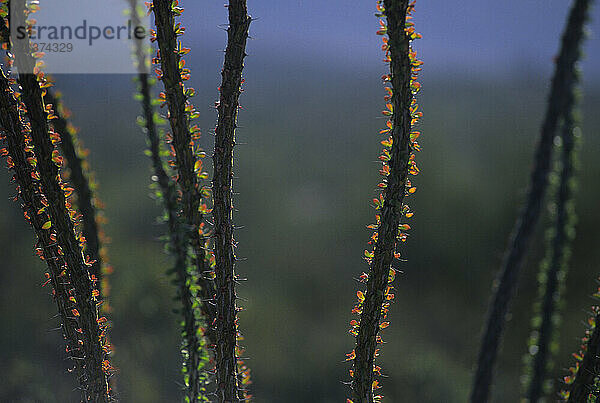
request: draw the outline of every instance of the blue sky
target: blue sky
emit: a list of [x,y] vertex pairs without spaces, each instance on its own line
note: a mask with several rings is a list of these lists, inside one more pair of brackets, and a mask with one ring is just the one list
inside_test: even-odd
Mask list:
[[[418,0],[415,18],[418,30],[423,34],[423,39],[417,42],[417,48],[429,74],[444,74],[486,77],[490,75],[509,77],[523,70],[550,72],[570,2],[559,0],[511,0],[501,1],[462,0],[458,2],[443,0]],[[374,13],[375,1],[321,0],[248,0],[251,15],[257,19],[252,26],[251,32],[254,39],[249,46],[249,54],[275,64],[286,63],[318,67],[351,65],[358,69],[372,70],[381,58],[380,41],[375,34],[378,24]],[[226,22],[225,1],[181,0],[182,5],[186,8],[185,22],[188,32],[185,41],[206,52],[206,56],[212,58],[214,52],[224,47],[225,34],[217,28]],[[596,6],[590,26],[592,34],[586,44],[587,57],[583,64],[586,80],[600,81],[600,5]]]

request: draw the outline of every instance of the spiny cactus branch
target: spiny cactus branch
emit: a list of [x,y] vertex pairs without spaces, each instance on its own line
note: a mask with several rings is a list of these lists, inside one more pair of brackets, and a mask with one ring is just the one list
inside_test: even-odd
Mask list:
[[530,347],[534,347],[529,375],[531,379],[528,386],[526,397],[530,403],[536,403],[543,398],[549,372],[552,368],[553,351],[552,344],[556,342],[556,328],[560,322],[560,302],[567,272],[571,246],[574,236],[574,224],[575,218],[573,194],[574,188],[573,178],[574,174],[576,131],[574,115],[575,101],[575,95],[572,91],[568,96],[568,109],[563,119],[561,132],[562,150],[560,158],[559,181],[556,191],[556,201],[554,222],[548,253],[548,258],[542,264],[540,276],[540,299],[541,305],[533,322],[537,324],[541,318],[541,324],[534,326],[532,333]]
[[591,0],[576,0],[570,12],[567,25],[562,38],[561,49],[557,60],[546,112],[541,131],[540,139],[535,153],[534,166],[530,180],[530,186],[525,206],[516,223],[502,265],[499,277],[490,303],[479,353],[476,372],[470,398],[471,403],[483,403],[488,401],[493,377],[493,372],[510,302],[516,285],[523,258],[527,251],[530,239],[540,214],[547,187],[552,155],[553,141],[557,131],[558,123],[568,107],[567,100],[574,84],[572,77],[575,65],[580,55],[579,49],[584,35],[584,27]]
[[89,177],[84,167],[85,161],[76,145],[72,127],[67,119],[62,112],[59,100],[51,89],[47,89],[44,96],[44,103],[52,106],[56,118],[51,121],[52,128],[61,136],[60,147],[62,153],[65,158],[70,175],[69,179],[73,186],[77,197],[77,207],[82,215],[83,230],[83,234],[86,240],[86,252],[94,261],[89,271],[98,278],[101,295],[104,295],[101,285],[102,283],[102,257],[100,253],[101,244],[99,232],[100,230],[97,220],[97,211],[94,202],[94,195],[90,185]]
[[248,14],[246,0],[231,0],[228,7],[229,17],[228,40],[222,72],[222,81],[218,106],[218,120],[215,139],[213,191],[214,203],[214,247],[216,263],[217,309],[216,325],[217,333],[216,366],[217,372],[218,398],[220,402],[229,402],[241,400],[245,397],[238,381],[238,366],[236,350],[238,333],[235,282],[235,258],[232,214],[233,210],[232,197],[233,157],[237,116],[238,112],[246,45],[251,18]]
[[[183,10],[177,7],[178,2],[171,0],[154,0],[152,4],[156,27],[156,42],[158,43],[161,72],[160,78],[165,87],[165,98],[169,113],[168,118],[172,132],[172,143],[177,169],[177,181],[181,194],[185,223],[190,229],[189,239],[194,251],[194,260],[197,272],[196,281],[199,287],[198,294],[201,301],[202,313],[208,326],[212,325],[216,312],[214,301],[215,291],[207,249],[207,239],[204,228],[204,215],[201,210],[205,190],[201,188],[200,180],[202,163],[193,148],[199,132],[190,127],[190,115],[195,113],[193,107],[187,100],[191,89],[185,89],[184,82],[190,74],[185,71],[181,55],[190,50],[184,50],[177,38],[183,34],[183,30],[174,20]],[[207,329],[206,333],[211,345],[216,342],[211,329]]]
[[[198,305],[203,306],[206,302],[197,303],[198,298],[194,289],[194,284],[197,280],[190,270],[190,257],[188,247],[192,235],[185,220],[180,217],[181,208],[176,184],[168,175],[161,157],[161,143],[159,131],[156,122],[158,116],[155,112],[152,104],[151,85],[149,76],[146,70],[148,58],[142,42],[136,41],[135,55],[139,73],[138,78],[143,114],[143,126],[147,135],[154,174],[159,187],[163,204],[167,217],[170,251],[175,258],[174,271],[178,290],[178,299],[182,303],[183,329],[183,343],[182,350],[184,358],[183,372],[184,376],[186,402],[207,401],[206,385],[208,376],[205,366],[208,359],[204,337],[205,330],[200,326],[203,314],[207,319],[208,313],[206,306],[201,315],[197,310]],[[132,19],[137,26],[140,22],[136,0],[129,0]]]
[[391,116],[388,128],[382,132],[390,135],[389,139],[382,142],[386,147],[382,155],[384,180],[379,187],[383,189],[379,199],[375,199],[377,211],[377,223],[373,226],[376,230],[371,242],[375,249],[364,252],[370,267],[369,272],[366,278],[366,293],[359,292],[359,302],[355,310],[360,316],[360,322],[353,325],[351,332],[356,336],[356,347],[349,359],[353,359],[352,383],[352,403],[371,403],[379,399],[373,395],[377,382],[374,375],[380,371],[374,364],[378,344],[382,343],[378,332],[388,324],[380,322],[385,318],[393,296],[391,292],[394,271],[391,266],[396,254],[396,247],[400,239],[406,235],[400,231],[410,227],[400,224],[408,208],[403,203],[406,195],[413,191],[408,178],[410,167],[415,175],[417,171],[412,152],[419,148],[412,140],[416,138],[412,133],[413,126],[419,120],[414,96],[418,90],[418,84],[415,80],[421,64],[416,58],[416,53],[411,50],[411,40],[419,37],[409,20],[414,3],[407,0],[387,0],[380,2],[380,11],[385,19],[382,23],[381,35],[387,35],[384,45],[386,52],[386,60],[390,65],[390,73],[387,79],[392,84],[388,92],[392,98],[385,114]]
[[28,160],[26,149],[25,134],[28,130],[23,124],[19,115],[18,104],[9,85],[9,81],[2,70],[0,74],[0,121],[1,129],[6,137],[9,165],[13,169],[15,174],[14,179],[17,184],[24,212],[35,231],[38,241],[37,247],[41,258],[45,261],[48,267],[48,279],[52,285],[54,298],[57,304],[60,318],[62,331],[67,344],[66,350],[72,360],[79,385],[86,401],[91,400],[95,395],[93,390],[89,390],[88,380],[95,375],[85,367],[96,364],[88,360],[84,351],[81,346],[78,319],[74,316],[73,309],[77,309],[72,302],[72,287],[65,276],[61,249],[57,243],[54,235],[48,228],[49,217],[40,212],[47,202],[40,188],[39,182],[35,180],[36,174]]

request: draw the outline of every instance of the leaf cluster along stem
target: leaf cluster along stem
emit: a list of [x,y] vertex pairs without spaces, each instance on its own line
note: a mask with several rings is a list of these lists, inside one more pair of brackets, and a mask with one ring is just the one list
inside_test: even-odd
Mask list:
[[591,320],[591,329],[587,330],[584,340],[583,350],[584,354],[582,359],[578,366],[574,379],[568,387],[568,403],[576,403],[589,402],[588,398],[593,391],[598,398],[598,390],[593,390],[600,372],[600,310],[596,309],[595,316]]
[[105,353],[100,342],[102,338],[98,322],[98,314],[97,299],[92,296],[93,286],[79,243],[75,236],[74,228],[65,204],[65,197],[62,189],[57,179],[58,175],[58,168],[52,160],[52,153],[54,149],[49,136],[49,129],[43,104],[41,89],[35,75],[19,73],[19,83],[23,91],[22,95],[31,127],[31,133],[37,158],[43,191],[49,203],[48,210],[53,223],[56,227],[58,243],[61,245],[68,268],[67,272],[74,290],[81,317],[80,322],[84,338],[83,347],[86,358],[86,370],[88,376],[87,385],[92,395],[99,401],[104,401],[108,399],[107,386],[107,377],[102,368],[102,364],[105,358]]
[[213,345],[215,340],[210,327],[214,320],[216,311],[214,303],[215,287],[212,276],[207,250],[207,240],[204,231],[204,217],[200,210],[203,191],[200,187],[198,176],[198,156],[194,153],[193,146],[194,140],[190,126],[190,114],[193,109],[187,100],[181,71],[182,61],[180,54],[180,48],[177,38],[181,33],[176,32],[174,8],[178,2],[171,0],[154,0],[152,6],[155,17],[156,31],[156,40],[158,44],[161,69],[161,79],[164,85],[166,102],[168,107],[169,114],[168,118],[172,132],[172,144],[177,166],[177,181],[181,194],[181,202],[186,225],[191,229],[189,237],[194,251],[194,257],[197,273],[196,279],[202,312],[208,326],[205,333]]
[[[575,125],[574,112],[576,100],[574,85],[567,97],[568,108],[563,119],[561,132],[562,150],[560,158],[559,181],[556,191],[556,210],[547,260],[542,264],[540,275],[540,300],[541,304],[534,323],[541,321],[540,325],[534,326],[531,338],[531,345],[535,347],[530,367],[531,377],[527,391],[527,400],[532,403],[538,402],[543,397],[546,380],[551,369],[553,350],[552,345],[555,341],[556,335],[556,328],[560,321],[560,305],[562,293],[567,272],[571,246],[574,236],[574,223],[575,219],[573,194],[574,186],[573,182],[575,157]],[[575,76],[571,79],[576,80]]]
[[5,133],[9,157],[15,173],[14,178],[18,186],[19,194],[23,203],[22,207],[31,224],[35,231],[42,259],[46,262],[49,270],[48,276],[53,288],[54,299],[57,304],[61,322],[61,327],[67,344],[66,351],[72,359],[79,385],[86,400],[91,399],[94,395],[94,391],[88,390],[87,380],[95,375],[89,371],[95,363],[87,358],[79,342],[80,338],[79,333],[80,326],[72,311],[73,303],[69,300],[72,296],[71,285],[64,269],[59,247],[52,233],[44,228],[48,218],[38,212],[46,203],[38,181],[34,181],[34,170],[27,161],[24,133],[26,129],[23,125],[19,114],[17,102],[9,85],[8,79],[2,70],[0,74],[0,121],[1,129]]
[[235,282],[236,284],[234,240],[232,216],[233,209],[232,196],[233,158],[236,125],[242,82],[242,72],[244,64],[246,45],[251,18],[248,14],[246,0],[230,0],[228,5],[229,17],[228,40],[222,72],[222,82],[220,88],[220,97],[217,108],[218,112],[218,121],[215,133],[215,149],[213,157],[214,171],[212,190],[214,201],[213,215],[214,219],[214,248],[216,264],[217,310],[216,326],[217,334],[216,364],[219,401],[224,402],[238,401],[245,397],[239,382],[237,348],[238,333]]
[[195,401],[202,398],[204,377],[200,370],[202,358],[199,353],[202,346],[202,341],[197,331],[198,325],[193,306],[195,298],[189,286],[194,282],[188,271],[188,240],[184,224],[179,217],[179,206],[176,188],[165,171],[160,154],[160,139],[156,127],[153,122],[154,116],[153,109],[151,105],[150,88],[147,74],[141,73],[139,77],[140,83],[140,91],[143,97],[142,102],[146,132],[150,146],[151,158],[154,172],[163,195],[163,201],[167,216],[171,250],[175,258],[174,271],[177,277],[178,297],[183,306],[182,312],[184,319],[184,344],[187,358],[185,363],[186,373],[189,378],[186,383],[188,387],[186,393],[190,401]]
[[[22,91],[20,98],[29,122],[25,123],[11,111],[13,136],[20,136],[26,131],[30,134],[33,147],[30,151],[32,155],[26,162],[38,168],[32,175],[39,183],[39,193],[43,207],[29,215],[35,229],[39,231],[38,215],[46,213],[48,221],[42,225],[41,230],[51,231],[50,239],[56,246],[56,256],[43,249],[42,256],[49,262],[56,262],[49,264],[53,285],[60,287],[55,292],[66,292],[67,300],[75,307],[70,310],[71,317],[64,317],[63,294],[57,299],[68,343],[68,351],[80,351],[74,356],[77,368],[82,368],[83,373],[79,379],[85,399],[95,401],[106,402],[112,399],[108,382],[109,372],[111,368],[107,358],[110,348],[106,343],[105,326],[106,319],[98,316],[99,292],[95,287],[97,279],[90,276],[82,251],[85,242],[76,234],[73,219],[78,215],[71,208],[65,195],[65,186],[60,179],[58,152],[54,147],[55,135],[50,129],[48,121],[51,111],[46,108],[43,101],[43,91],[41,85],[46,82],[41,73],[34,74],[36,64],[28,44],[20,40],[15,47],[16,63],[19,70],[18,81]],[[11,97],[8,85],[3,79],[3,97]],[[11,15],[17,22],[24,23],[25,14]],[[23,185],[31,191],[32,183],[27,182],[20,174]],[[13,147],[13,151],[21,160],[23,151]],[[23,140],[17,140],[13,145],[24,145]],[[43,248],[46,239],[43,234],[41,238]],[[5,100],[4,104],[10,107],[10,100]],[[77,326],[73,334],[70,326]],[[29,195],[27,203],[32,201]],[[27,209],[34,208],[30,204]],[[14,119],[19,119],[18,124]]]
[[548,182],[548,174],[551,166],[553,143],[559,121],[568,107],[567,100],[574,84],[573,76],[576,63],[580,55],[579,49],[584,35],[583,31],[591,0],[576,0],[571,9],[566,29],[563,35],[560,53],[557,60],[546,112],[542,126],[540,139],[536,150],[534,166],[530,180],[530,185],[526,203],[515,225],[502,265],[497,285],[494,290],[489,308],[479,353],[476,372],[470,398],[471,403],[480,403],[488,401],[495,363],[508,309],[518,278],[518,274],[532,234],[539,217]]
[[403,203],[408,176],[409,161],[411,156],[411,145],[410,136],[412,127],[411,108],[413,101],[413,93],[411,89],[412,63],[409,55],[411,38],[405,29],[409,10],[409,1],[385,0],[384,4],[387,27],[391,85],[393,93],[391,99],[393,110],[391,132],[392,143],[388,161],[389,171],[387,178],[387,185],[383,192],[384,203],[380,208],[380,221],[369,272],[356,341],[352,386],[352,402],[357,403],[370,403],[374,401],[373,389],[374,379],[374,364],[382,315],[382,305],[385,299],[392,262],[394,258],[398,239],[398,231],[403,215]]
[[[175,109],[175,113],[170,110],[172,106],[168,98],[170,117],[177,116],[183,120],[171,119],[173,133],[179,133],[174,138],[173,143],[181,153],[177,152],[175,156],[183,155],[183,161],[191,160],[192,170],[190,178],[187,164],[179,164],[179,178],[187,178],[180,184],[182,189],[184,218],[180,216],[181,206],[177,185],[169,176],[164,166],[161,156],[160,134],[156,122],[157,117],[152,102],[150,78],[146,71],[147,63],[147,55],[142,41],[135,41],[135,55],[139,73],[138,77],[143,113],[143,124],[148,139],[153,170],[162,194],[162,200],[167,216],[170,250],[175,258],[174,271],[178,290],[178,298],[182,304],[183,328],[183,344],[182,351],[184,358],[183,371],[184,375],[186,402],[207,401],[206,392],[207,374],[205,366],[209,354],[205,351],[206,343],[203,337],[211,335],[201,326],[202,320],[210,321],[211,315],[212,284],[208,280],[195,275],[190,268],[190,255],[189,251],[190,239],[194,248],[198,270],[206,270],[205,253],[199,242],[204,242],[199,233],[199,224],[203,217],[198,213],[199,197],[194,169],[195,159],[190,147],[189,120],[184,99],[183,110]],[[165,36],[176,38],[173,28],[174,22],[170,2],[158,2],[167,8],[168,16],[162,7],[157,13],[155,8],[157,31],[161,33],[158,46],[169,55],[161,61],[168,77],[172,77],[171,57],[180,57],[169,53],[175,49],[163,44]],[[137,27],[140,22],[137,0],[129,0],[132,20]],[[178,91],[167,78],[165,85],[166,92],[172,94]],[[169,20],[168,15],[172,15],[168,26],[162,26],[160,21]],[[183,96],[183,85],[180,79],[179,84]],[[196,292],[196,282],[202,288]],[[179,147],[183,141],[188,147]],[[179,74],[178,62],[176,62],[177,74]],[[188,138],[181,130],[183,126]],[[198,302],[198,293],[202,299]]]
[[77,148],[71,126],[66,118],[61,112],[60,101],[51,89],[47,89],[44,96],[44,104],[53,106],[54,115],[56,118],[51,121],[52,128],[61,136],[60,148],[65,159],[70,173],[69,179],[74,188],[77,195],[77,205],[78,209],[82,215],[83,228],[82,233],[86,240],[86,248],[85,252],[90,255],[93,261],[92,265],[89,270],[91,274],[95,275],[98,280],[100,295],[104,295],[102,287],[102,257],[100,254],[101,242],[99,233],[100,229],[97,220],[97,211],[94,203],[95,197],[91,188],[89,178],[84,167],[85,162],[84,157]]

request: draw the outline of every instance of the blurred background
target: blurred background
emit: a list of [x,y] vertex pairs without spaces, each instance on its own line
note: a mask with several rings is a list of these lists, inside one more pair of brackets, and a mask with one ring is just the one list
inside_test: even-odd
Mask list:
[[[380,112],[384,105],[381,75],[386,73],[374,13],[375,1],[249,0],[253,21],[247,57],[236,153],[236,217],[239,263],[236,270],[249,280],[238,289],[245,309],[240,315],[256,402],[341,402],[346,397],[349,364],[343,361],[355,342],[347,332],[358,285],[353,279],[368,268],[362,258],[374,212],[369,205],[378,182],[379,129],[386,123]],[[397,267],[405,273],[396,279],[396,298],[381,357],[385,402],[462,402],[466,400],[491,287],[513,222],[523,201],[553,65],[569,1],[445,1],[418,1],[415,21],[424,38],[415,44],[424,63],[419,101],[424,113],[416,194],[407,201],[415,211],[410,238],[401,248],[406,261]],[[179,317],[172,313],[174,291],[165,272],[172,264],[158,239],[166,230],[154,219],[162,212],[149,195],[150,171],[144,136],[134,122],[141,108],[133,98],[135,86],[131,75],[72,75],[55,77],[91,157],[109,222],[104,228],[113,241],[109,251],[116,270],[111,279],[112,331],[120,397],[124,402],[166,402],[180,399]],[[0,198],[0,362],[0,402],[78,402],[79,396],[65,356],[49,288],[42,288],[44,265],[32,255],[34,235],[23,219],[19,205],[8,200],[15,193],[4,168],[0,174],[5,196]],[[561,345],[555,375],[558,380],[572,362],[570,354],[578,348],[600,267],[598,189],[600,132],[600,8],[595,9],[583,64],[582,140],[577,201],[578,225],[560,335]],[[211,156],[216,115],[214,108],[225,41],[226,10],[222,1],[204,2],[184,0],[185,43],[193,48],[188,58],[205,148]],[[543,229],[538,230],[523,270],[499,361],[493,401],[517,402],[532,301],[537,291],[534,274],[543,251]]]

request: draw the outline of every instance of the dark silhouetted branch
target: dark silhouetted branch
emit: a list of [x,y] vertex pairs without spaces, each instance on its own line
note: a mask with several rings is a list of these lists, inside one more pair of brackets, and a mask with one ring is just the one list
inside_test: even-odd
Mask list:
[[493,376],[493,372],[510,302],[517,284],[518,274],[529,245],[529,241],[539,217],[548,183],[548,178],[552,157],[553,141],[557,131],[558,123],[568,107],[568,97],[575,83],[573,78],[575,65],[580,55],[580,45],[584,35],[583,30],[591,0],[576,0],[570,12],[567,25],[563,35],[560,53],[557,60],[545,117],[542,125],[539,143],[536,150],[533,169],[526,203],[517,221],[509,242],[500,273],[490,304],[478,357],[477,367],[470,399],[472,403],[488,402]]
[[238,379],[238,355],[236,350],[238,333],[235,282],[236,278],[235,271],[234,231],[232,219],[233,206],[232,201],[232,186],[236,124],[238,112],[246,45],[251,18],[247,13],[246,0],[230,0],[228,5],[229,17],[228,40],[222,72],[222,82],[220,88],[220,99],[218,105],[218,123],[215,131],[214,172],[213,184],[212,188],[214,201],[213,215],[214,219],[214,249],[216,264],[217,310],[216,325],[217,338],[216,361],[218,396],[219,402],[229,402],[241,400],[245,397]]
[[576,106],[575,95],[572,91],[568,96],[568,110],[563,119],[561,134],[562,142],[559,168],[558,172],[559,181],[556,192],[553,223],[546,257],[542,263],[539,274],[540,288],[540,295],[535,310],[532,333],[530,337],[527,376],[530,380],[527,386],[526,399],[532,403],[538,402],[544,396],[545,392],[551,390],[551,381],[547,380],[548,374],[552,369],[552,361],[556,348],[552,348],[556,340],[556,332],[560,322],[560,308],[562,293],[567,273],[571,248],[575,233],[574,184],[576,129],[574,115],[574,110]]
[[383,192],[374,201],[377,212],[376,223],[368,227],[376,230],[369,243],[374,249],[365,251],[365,257],[370,266],[369,273],[362,276],[361,280],[366,283],[366,292],[358,291],[358,302],[353,312],[360,315],[360,322],[351,321],[351,333],[356,336],[356,346],[348,359],[353,360],[352,381],[352,403],[370,403],[378,399],[373,392],[379,387],[375,375],[380,373],[380,368],[375,365],[378,345],[383,343],[378,333],[390,323],[384,321],[394,296],[391,291],[395,273],[391,266],[394,258],[399,256],[396,251],[398,242],[406,239],[405,231],[411,227],[407,224],[401,224],[402,218],[412,216],[404,202],[405,197],[415,191],[408,178],[409,174],[418,174],[413,152],[418,151],[418,145],[415,141],[419,134],[413,130],[421,115],[417,110],[415,96],[420,88],[416,78],[422,64],[411,47],[411,41],[421,37],[414,30],[410,15],[414,7],[414,2],[387,0],[379,2],[379,8],[382,17],[380,35],[384,35],[384,46],[391,73],[383,78],[391,84],[386,99],[391,100],[383,114],[390,116],[390,120],[382,134],[388,134],[389,138],[381,142],[385,147],[381,156],[383,181],[379,185]]

